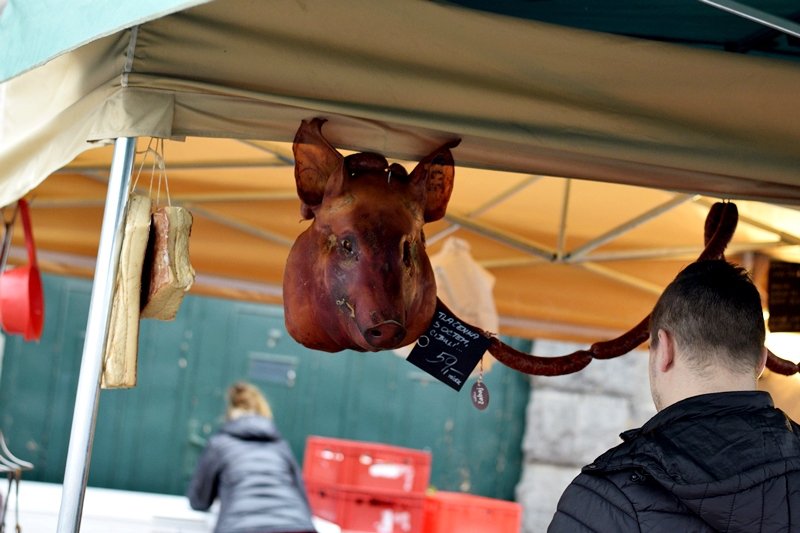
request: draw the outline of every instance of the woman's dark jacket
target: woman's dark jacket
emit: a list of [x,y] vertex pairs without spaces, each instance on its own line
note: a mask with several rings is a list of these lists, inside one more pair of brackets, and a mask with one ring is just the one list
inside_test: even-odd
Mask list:
[[272,420],[261,416],[244,416],[227,423],[210,439],[200,458],[187,493],[192,509],[207,510],[216,497],[221,501],[215,533],[255,533],[313,531],[309,507],[298,465],[287,443],[281,436]]
[[768,393],[753,391],[708,394],[685,399],[661,411],[640,428],[621,434],[624,442],[585,467],[563,494],[548,532],[661,532],[678,533],[718,531],[722,532],[773,533],[800,531],[800,427],[774,406]]

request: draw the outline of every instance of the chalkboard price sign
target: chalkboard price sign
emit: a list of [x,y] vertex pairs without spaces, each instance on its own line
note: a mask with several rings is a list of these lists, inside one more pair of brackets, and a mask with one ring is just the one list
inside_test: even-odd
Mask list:
[[769,313],[768,327],[771,332],[800,332],[800,264],[785,262],[774,262],[770,263],[768,282],[768,305]]
[[461,321],[438,304],[432,322],[425,334],[421,335],[408,357],[408,361],[456,390],[460,391],[470,374],[477,365],[490,343],[489,339]]

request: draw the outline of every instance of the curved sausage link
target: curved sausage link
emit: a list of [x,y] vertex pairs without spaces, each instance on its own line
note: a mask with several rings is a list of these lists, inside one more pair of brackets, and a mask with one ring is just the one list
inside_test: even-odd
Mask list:
[[800,369],[796,363],[779,357],[769,350],[768,351],[768,355],[766,363],[766,367],[770,370],[776,373],[788,376],[798,373]]
[[704,250],[696,260],[699,261],[722,258],[724,255],[724,251],[732,238],[738,223],[738,208],[733,202],[726,202],[722,206],[716,231],[712,235],[706,245]]
[[[738,221],[738,209],[735,204],[728,202],[717,202],[712,206],[706,219],[704,232],[705,248],[696,261],[721,258],[735,231]],[[648,314],[644,319],[630,330],[615,339],[595,343],[589,349],[596,359],[608,359],[622,355],[634,349],[648,339],[650,315]]]
[[[542,357],[528,354],[517,350],[504,343],[494,336],[474,326],[466,324],[490,340],[489,351],[499,362],[516,370],[528,374],[548,376],[562,375],[576,372],[586,367],[594,359],[609,359],[626,354],[647,340],[649,336],[650,313],[647,316],[629,331],[614,339],[594,343],[589,350],[580,350],[568,355],[553,357]],[[738,221],[738,209],[735,204],[728,202],[717,202],[711,208],[705,222],[704,239],[705,248],[696,261],[721,258],[735,231]],[[798,371],[798,366],[770,354],[767,365],[772,370],[772,365],[788,371],[788,363],[794,367],[793,373]],[[447,309],[441,301],[437,299],[439,305]]]
[[492,337],[488,351],[501,363],[523,373],[535,375],[550,376],[564,375],[580,371],[592,361],[592,354],[588,351],[580,350],[568,355],[553,357],[543,357],[532,355],[519,351],[504,343],[496,337]]
[[[519,351],[504,343],[497,337],[465,321],[458,319],[465,325],[475,330],[490,341],[488,351],[501,363],[513,369],[523,373],[535,375],[552,376],[574,373],[586,367],[592,360],[591,354],[587,351],[580,351],[569,355],[556,357],[542,357],[529,354]],[[451,314],[455,314],[440,300],[437,296],[437,304]]]
[[704,228],[704,246],[707,246],[717,229],[720,223],[725,204],[722,202],[716,202],[710,208],[705,221]]
[[591,345],[590,351],[595,359],[609,359],[623,355],[631,351],[647,340],[649,336],[649,327],[650,315],[648,314],[645,318],[630,330],[617,338],[610,340],[597,342]]

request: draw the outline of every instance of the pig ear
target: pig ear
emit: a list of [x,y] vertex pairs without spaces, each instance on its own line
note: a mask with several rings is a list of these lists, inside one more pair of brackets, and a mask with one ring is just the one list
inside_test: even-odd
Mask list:
[[295,162],[295,174],[297,193],[303,204],[301,210],[305,219],[313,216],[311,210],[321,204],[329,176],[342,170],[343,157],[323,136],[321,130],[322,124],[327,120],[315,118],[310,121],[303,120],[295,136],[293,147]]
[[420,161],[411,174],[410,181],[414,184],[424,184],[426,192],[425,196],[424,215],[425,222],[435,221],[443,217],[451,194],[454,182],[454,161],[450,149],[460,144],[460,139],[446,143]]

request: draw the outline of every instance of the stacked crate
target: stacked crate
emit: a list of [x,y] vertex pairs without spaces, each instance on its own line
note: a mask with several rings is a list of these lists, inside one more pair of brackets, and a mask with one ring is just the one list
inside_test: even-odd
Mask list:
[[423,533],[518,533],[521,528],[521,507],[518,503],[461,493],[440,491],[428,494],[424,503]]
[[307,439],[303,465],[303,473],[311,507],[314,515],[340,525],[344,533],[419,533],[423,531],[425,492],[429,483],[431,468],[431,452],[382,444],[312,436]]

